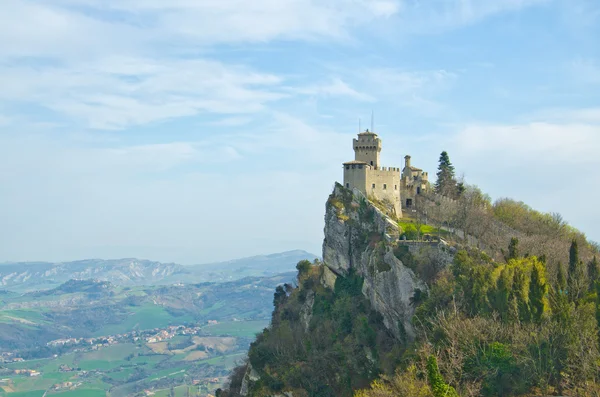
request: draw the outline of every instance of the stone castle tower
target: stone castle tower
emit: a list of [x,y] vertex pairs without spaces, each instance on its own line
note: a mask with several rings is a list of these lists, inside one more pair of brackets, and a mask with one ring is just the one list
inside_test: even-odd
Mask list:
[[368,197],[374,197],[383,201],[387,201],[393,205],[396,215],[402,218],[402,209],[412,210],[416,202],[416,196],[426,192],[429,186],[427,173],[420,169],[412,166],[410,156],[405,156],[405,166],[403,170],[395,167],[381,167],[380,162],[380,155],[382,148],[382,142],[378,135],[368,130],[359,133],[357,139],[353,139],[353,147],[355,154],[355,160],[344,163],[344,187],[351,189],[356,188]]
[[358,134],[358,139],[353,139],[353,147],[355,154],[355,160],[343,164],[344,168],[344,187],[351,189],[356,188],[368,197],[373,196],[380,200],[389,201],[393,206],[397,216],[402,217],[401,184],[401,176],[399,168],[390,167],[388,168],[380,166],[380,154],[382,147],[381,139],[374,133],[367,130]]

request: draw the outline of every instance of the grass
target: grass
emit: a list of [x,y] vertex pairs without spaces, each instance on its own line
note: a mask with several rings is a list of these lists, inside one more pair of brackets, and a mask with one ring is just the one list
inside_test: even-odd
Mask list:
[[0,393],[0,396],[21,397],[41,397],[45,394],[45,390],[34,390],[32,391],[19,392],[9,393]]
[[209,325],[203,328],[203,331],[213,336],[223,336],[246,337],[253,337],[269,325],[269,320],[254,320],[252,321],[244,321],[234,322],[236,321],[224,322],[213,325]]
[[129,332],[135,329],[144,330],[156,328],[162,328],[176,324],[182,324],[188,322],[193,322],[193,318],[187,315],[178,317],[174,317],[162,307],[157,305],[148,304],[142,306],[129,308],[134,312],[121,324],[107,326],[98,331],[95,336],[111,335]]
[[45,323],[47,322],[44,317],[39,310],[2,310],[0,313],[0,322],[9,323],[18,322],[27,324],[31,323],[36,324]]
[[131,354],[141,349],[137,349],[136,345],[129,343],[122,343],[124,344],[113,345],[101,348],[101,349],[83,354],[80,359],[80,361],[91,360],[114,361],[122,360]]
[[77,389],[75,390],[67,391],[54,394],[50,394],[54,396],[69,397],[105,397],[107,393],[103,390],[93,389]]
[[[416,234],[416,228],[417,226],[413,220],[408,219],[404,218],[404,219],[398,222],[398,226],[402,229],[403,233],[407,233],[408,234],[412,233]],[[420,233],[421,237],[426,234],[429,234],[433,236],[438,236],[438,230],[436,226],[430,225],[422,224]],[[449,235],[449,232],[440,229],[439,234],[443,237]]]

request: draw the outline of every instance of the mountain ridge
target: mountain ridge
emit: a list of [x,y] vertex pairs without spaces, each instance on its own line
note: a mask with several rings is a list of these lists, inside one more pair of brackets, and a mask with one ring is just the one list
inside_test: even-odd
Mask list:
[[292,250],[283,252],[235,259],[227,261],[193,265],[184,265],[133,258],[111,259],[88,259],[65,262],[6,262],[0,264],[0,289],[23,291],[54,288],[71,279],[96,279],[126,286],[141,285],[230,281],[249,276],[267,276],[294,270],[296,262],[303,259],[314,260],[318,256],[301,250]]

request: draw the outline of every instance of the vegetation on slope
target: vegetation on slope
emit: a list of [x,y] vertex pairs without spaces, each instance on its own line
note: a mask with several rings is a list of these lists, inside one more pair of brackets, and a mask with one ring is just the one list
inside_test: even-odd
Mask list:
[[[250,396],[266,396],[286,390],[292,390],[295,396],[351,396],[355,389],[367,386],[369,382],[381,373],[388,372],[396,366],[402,354],[402,349],[383,325],[381,315],[374,311],[361,293],[363,279],[353,274],[337,279],[334,292],[320,284],[323,266],[304,261],[299,263],[299,288],[293,288],[289,285],[278,287],[274,299],[274,309],[271,327],[259,334],[249,351],[249,363],[261,378],[250,385]],[[227,396],[238,395],[246,369],[242,367],[234,373],[229,391],[222,391],[218,395]],[[306,311],[312,302],[312,311],[309,320]]]
[[[513,200],[501,199],[494,203],[479,188],[458,182],[447,153],[440,158],[440,180],[432,194],[422,196],[416,203],[417,213],[412,222],[402,218],[399,223],[406,237],[418,239],[425,233],[439,232],[458,249],[450,267],[431,250],[417,254],[400,245],[394,248],[394,254],[427,284],[429,290],[416,292],[410,303],[417,309],[413,322],[417,337],[409,346],[402,338],[394,339],[360,292],[360,279],[353,275],[337,278],[334,292],[321,285],[323,266],[299,265],[299,287],[284,286],[276,291],[272,325],[261,334],[250,349],[248,364],[237,369],[232,376],[230,389],[219,391],[219,396],[272,396],[292,391],[294,396],[344,396],[371,397],[404,396],[531,396],[535,395],[600,396],[600,267],[597,259],[598,245],[587,241],[584,234],[571,227],[558,214],[543,214]],[[330,204],[339,209],[338,219],[344,223],[350,220],[346,198]],[[386,209],[379,201],[374,206]],[[394,247],[379,241],[387,249]]]
[[[435,356],[445,380],[457,390],[460,396],[520,396],[538,392],[564,395],[597,396],[600,391],[598,382],[600,355],[598,347],[600,302],[598,296],[600,281],[595,270],[586,274],[584,263],[578,259],[577,243],[575,241],[570,253],[571,263],[567,276],[554,283],[547,282],[547,265],[535,257],[512,257],[505,263],[496,262],[478,250],[459,251],[451,268],[441,272],[432,286],[429,296],[419,307],[413,320],[419,332],[413,355],[405,355],[401,369],[394,379],[375,382],[370,389],[360,393],[360,397],[383,396],[400,387],[409,388],[426,378],[427,368],[423,364],[427,357]],[[598,265],[596,260],[588,266],[591,270]]]

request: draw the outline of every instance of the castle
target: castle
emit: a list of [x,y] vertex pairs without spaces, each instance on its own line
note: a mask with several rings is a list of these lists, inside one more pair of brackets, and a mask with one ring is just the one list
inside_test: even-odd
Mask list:
[[344,163],[344,187],[351,189],[356,188],[368,197],[373,197],[392,204],[397,217],[402,217],[402,209],[411,210],[415,204],[416,196],[428,190],[428,173],[418,168],[411,166],[411,157],[407,155],[405,159],[405,166],[402,171],[395,167],[380,167],[380,154],[382,147],[381,139],[374,132],[367,130],[358,134],[358,139],[353,139],[353,147],[355,154],[355,160]]

